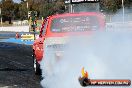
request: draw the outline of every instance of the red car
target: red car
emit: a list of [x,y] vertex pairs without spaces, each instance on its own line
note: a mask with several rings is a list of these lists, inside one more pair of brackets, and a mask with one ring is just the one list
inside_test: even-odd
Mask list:
[[[58,44],[59,45],[64,43],[65,37],[65,36],[74,35],[80,35],[84,34],[88,35],[93,32],[97,30],[104,30],[105,26],[104,14],[103,16],[101,13],[91,12],[83,12],[81,13],[71,13],[59,14],[51,16],[44,20],[43,24],[42,25],[40,33],[39,38],[34,41],[33,48],[34,67],[35,73],[39,75],[41,74],[40,63],[43,57],[46,57],[42,55],[44,55],[45,47],[51,47]],[[57,57],[60,57],[60,53],[56,54]],[[57,50],[53,51],[55,52],[59,51]]]

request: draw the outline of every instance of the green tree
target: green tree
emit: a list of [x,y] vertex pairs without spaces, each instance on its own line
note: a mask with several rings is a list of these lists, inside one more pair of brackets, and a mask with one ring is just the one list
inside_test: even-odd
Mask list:
[[11,24],[11,20],[13,15],[14,9],[14,2],[11,0],[2,0],[1,3],[2,14],[3,20],[4,21],[8,20],[9,22],[9,24]]
[[115,1],[117,0],[101,0],[101,8],[105,11],[109,13],[113,13],[117,11],[118,7]]
[[46,17],[50,15],[52,15],[58,13],[63,13],[65,10],[64,0],[57,0],[53,2],[49,2],[48,0],[44,1],[39,3],[41,3],[39,9],[41,17],[42,16]]

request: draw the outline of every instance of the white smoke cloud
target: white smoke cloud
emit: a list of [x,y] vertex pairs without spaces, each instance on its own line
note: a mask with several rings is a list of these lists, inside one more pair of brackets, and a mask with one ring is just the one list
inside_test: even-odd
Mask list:
[[[43,72],[42,75],[45,78],[41,81],[41,85],[45,88],[82,88],[78,80],[79,76],[81,76],[81,70],[83,66],[88,72],[90,79],[128,79],[132,80],[132,73],[131,69],[132,65],[132,53],[131,55],[132,49],[132,33],[130,30],[126,30],[131,28],[126,26],[130,23],[122,23],[121,25],[122,19],[121,17],[121,20],[119,24],[114,23],[109,25],[113,27],[111,27],[106,29],[107,30],[111,30],[113,31],[97,32],[93,34],[81,36],[70,36],[69,38],[69,42],[65,45],[68,46],[64,49],[63,58],[56,62],[56,59],[54,58],[55,54],[53,49],[51,50],[45,49],[44,57],[41,63],[41,67]],[[118,20],[117,18],[119,18],[122,16],[116,15],[113,18],[114,22]],[[127,87],[120,87],[122,88],[126,88]],[[95,87],[93,88],[99,88],[97,87],[99,86]],[[118,88],[116,87],[111,87],[114,88]],[[132,86],[128,87],[128,88],[132,88],[130,87]],[[94,87],[89,87],[92,88]]]
[[[53,62],[54,59],[53,59],[50,54],[48,57],[44,58],[42,62],[41,61],[41,66],[43,71],[49,71],[48,75],[47,76],[45,72],[43,72],[43,76],[44,78],[41,83],[43,87],[50,88],[82,88],[79,83],[78,81],[78,77],[81,76],[81,70],[83,66],[88,72],[91,79],[132,79],[132,73],[131,69],[132,63],[132,53],[131,55],[132,49],[132,33],[130,32],[98,32],[91,36],[77,37],[70,37],[70,41],[67,46],[69,47],[64,50],[63,59],[57,62]],[[53,66],[51,71],[49,63],[46,63],[49,62]],[[123,87],[121,88],[125,88],[127,87]]]

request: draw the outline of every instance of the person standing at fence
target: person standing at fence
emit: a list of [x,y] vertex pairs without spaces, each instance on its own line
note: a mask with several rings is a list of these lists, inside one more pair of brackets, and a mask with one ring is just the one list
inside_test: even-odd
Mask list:
[[21,37],[19,35],[19,34],[20,33],[16,32],[16,37],[15,35],[16,39]]

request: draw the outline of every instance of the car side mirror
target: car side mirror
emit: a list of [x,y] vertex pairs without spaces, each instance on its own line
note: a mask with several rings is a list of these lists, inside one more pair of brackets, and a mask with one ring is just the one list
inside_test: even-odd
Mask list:
[[40,34],[39,37],[42,38],[42,34]]
[[40,37],[41,39],[42,35],[43,30],[40,30],[39,38]]

